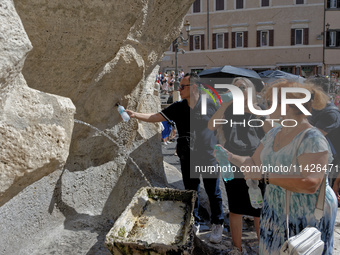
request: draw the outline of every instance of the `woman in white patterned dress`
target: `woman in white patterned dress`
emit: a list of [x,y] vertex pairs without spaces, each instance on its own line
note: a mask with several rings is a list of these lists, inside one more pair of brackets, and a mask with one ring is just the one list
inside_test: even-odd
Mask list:
[[[327,141],[320,131],[308,124],[307,117],[294,105],[286,105],[286,116],[281,116],[281,88],[290,87],[302,87],[308,89],[311,93],[313,99],[303,105],[309,112],[311,108],[322,109],[326,104],[328,96],[312,85],[303,86],[298,83],[283,80],[268,89],[265,96],[269,106],[271,106],[273,87],[278,88],[278,108],[270,115],[270,119],[280,119],[285,121],[285,126],[276,127],[269,131],[262,140],[259,146],[252,157],[242,157],[231,153],[227,151],[229,160],[234,164],[240,166],[267,166],[270,172],[264,175],[267,183],[260,221],[259,254],[279,254],[281,246],[287,239],[286,233],[285,194],[286,189],[292,191],[289,219],[290,236],[296,235],[304,228],[308,226],[316,226],[322,233],[321,238],[325,243],[323,254],[332,254],[333,248],[333,236],[337,205],[337,200],[327,180],[324,214],[318,225],[314,216],[314,211],[320,185],[325,174],[328,174],[327,166],[332,160],[331,152]],[[262,179],[262,172],[244,172],[245,179]],[[305,96],[300,93],[287,93],[287,99],[299,99]],[[298,143],[299,138],[306,129],[310,129],[305,134],[299,146]],[[294,156],[294,153],[297,159],[296,168],[291,167]],[[290,172],[274,171],[278,169],[294,169]],[[287,119],[293,119],[298,124],[294,127],[287,127],[287,125],[293,126],[294,122]],[[315,165],[323,171],[311,171]]]

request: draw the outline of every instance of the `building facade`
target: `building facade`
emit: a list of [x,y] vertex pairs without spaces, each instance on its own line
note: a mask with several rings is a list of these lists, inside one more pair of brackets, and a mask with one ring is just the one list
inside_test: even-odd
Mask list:
[[339,80],[340,74],[340,0],[327,0],[325,4],[325,32],[326,36],[324,57],[325,63],[325,72],[326,74]]
[[[230,65],[252,69],[256,71],[261,71],[271,69],[278,69],[306,77],[317,74],[324,75],[329,75],[331,71],[335,72],[340,71],[340,4],[339,0],[234,0],[195,0],[185,18],[191,25],[190,35],[187,43],[181,44],[177,57],[179,70],[183,69],[185,72],[202,70],[225,65]],[[176,61],[174,47],[170,46],[162,59],[160,72],[175,70]],[[187,34],[183,28],[184,38]]]

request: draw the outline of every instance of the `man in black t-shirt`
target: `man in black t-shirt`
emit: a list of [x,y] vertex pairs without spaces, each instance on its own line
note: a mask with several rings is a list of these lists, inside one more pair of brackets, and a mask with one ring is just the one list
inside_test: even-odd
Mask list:
[[[199,227],[200,218],[198,214],[199,199],[198,198],[200,183],[199,175],[193,176],[195,166],[216,166],[216,160],[213,154],[214,149],[213,147],[216,143],[216,138],[214,132],[208,129],[208,121],[217,110],[211,101],[207,100],[207,115],[201,115],[201,99],[198,88],[199,84],[199,79],[197,74],[190,73],[184,76],[180,83],[179,89],[182,100],[174,103],[165,109],[158,113],[138,113],[128,110],[126,110],[130,117],[149,122],[159,122],[168,120],[175,121],[179,137],[177,141],[177,153],[180,159],[182,176],[185,189],[197,191],[197,197],[194,210],[195,224],[197,231]],[[212,232],[209,239],[213,243],[219,243],[222,239],[223,225],[224,217],[222,207],[222,200],[221,191],[219,187],[219,182],[218,173],[207,178],[203,177],[204,186],[209,198],[211,213]]]

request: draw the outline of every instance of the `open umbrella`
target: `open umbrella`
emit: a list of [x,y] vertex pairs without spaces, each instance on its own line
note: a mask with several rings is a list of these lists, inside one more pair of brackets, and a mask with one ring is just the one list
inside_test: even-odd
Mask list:
[[285,79],[295,81],[300,83],[303,84],[305,80],[306,79],[298,75],[296,75],[282,71],[278,70],[268,70],[260,73],[259,74],[263,81],[268,84],[278,79]]
[[204,70],[198,74],[199,76],[209,83],[213,83],[213,79],[226,78],[245,77],[250,79],[253,83],[255,86],[257,92],[261,91],[263,87],[263,82],[262,84],[261,78],[255,71],[243,68],[236,67],[228,65],[224,65],[226,66]]
[[202,77],[223,78],[244,77],[261,79],[261,78],[255,71],[243,68],[236,67],[228,65],[226,65],[222,67],[213,68],[205,70],[199,73],[199,76]]

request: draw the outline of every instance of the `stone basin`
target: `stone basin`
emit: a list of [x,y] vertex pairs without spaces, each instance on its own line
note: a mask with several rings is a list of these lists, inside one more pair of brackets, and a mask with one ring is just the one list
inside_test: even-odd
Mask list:
[[157,188],[143,187],[136,193],[131,202],[117,220],[112,228],[106,236],[105,244],[112,254],[191,254],[194,247],[194,241],[193,226],[194,220],[192,214],[196,196],[196,192],[164,188]]

